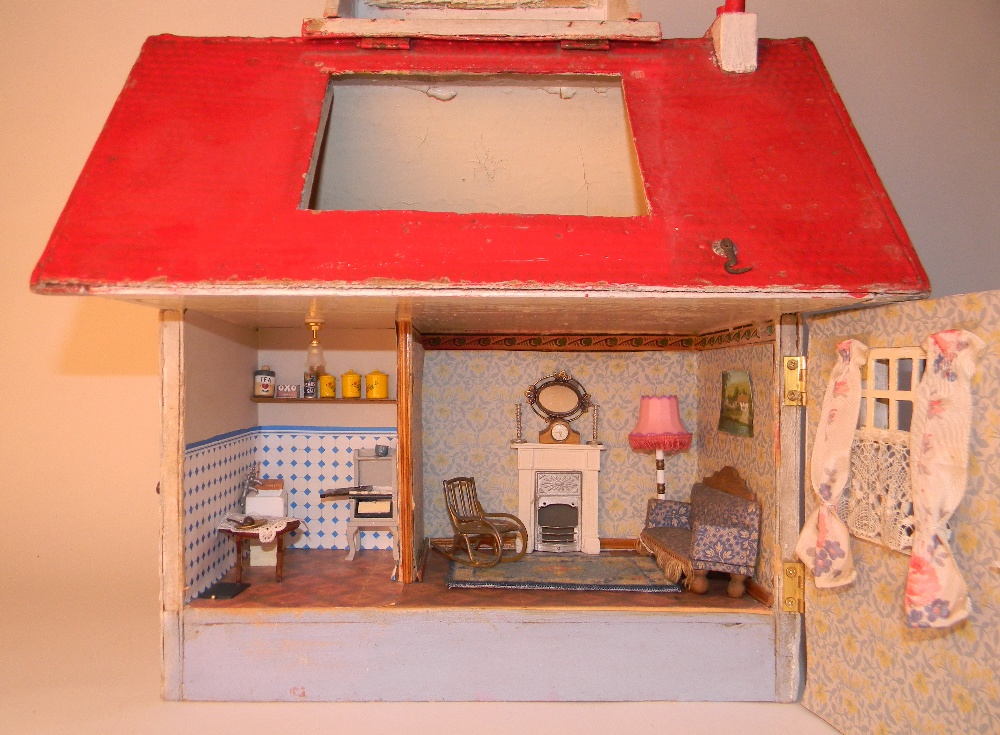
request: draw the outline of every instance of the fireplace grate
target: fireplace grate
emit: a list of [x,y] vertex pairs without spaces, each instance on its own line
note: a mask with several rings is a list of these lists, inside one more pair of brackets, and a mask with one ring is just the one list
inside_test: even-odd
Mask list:
[[539,526],[541,542],[547,544],[551,543],[562,544],[575,542],[577,535],[577,527],[561,527]]
[[579,524],[580,512],[575,502],[553,502],[549,499],[538,506],[536,518],[537,522],[536,549],[542,551],[553,551],[560,552],[580,550]]

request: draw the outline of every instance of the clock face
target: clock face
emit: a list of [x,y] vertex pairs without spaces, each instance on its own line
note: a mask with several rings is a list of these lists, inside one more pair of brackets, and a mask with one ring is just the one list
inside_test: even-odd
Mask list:
[[570,429],[565,423],[559,422],[554,422],[551,426],[550,433],[554,441],[563,442],[570,436]]

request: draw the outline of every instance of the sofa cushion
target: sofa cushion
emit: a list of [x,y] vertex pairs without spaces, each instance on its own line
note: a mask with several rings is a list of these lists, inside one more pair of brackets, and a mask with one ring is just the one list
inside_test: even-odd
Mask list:
[[689,516],[690,512],[690,506],[687,502],[668,500],[659,500],[652,497],[648,502],[645,527],[661,527],[690,528]]

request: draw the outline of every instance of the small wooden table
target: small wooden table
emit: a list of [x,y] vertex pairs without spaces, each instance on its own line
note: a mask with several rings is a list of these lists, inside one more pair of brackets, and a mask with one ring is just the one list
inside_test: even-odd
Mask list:
[[[236,582],[242,582],[243,556],[243,542],[247,540],[259,540],[259,530],[252,529],[244,530],[219,529],[219,531],[230,536],[236,544],[237,549]],[[284,545],[283,541],[284,535],[297,529],[300,524],[300,520],[292,520],[287,522],[285,528],[277,532],[276,539],[276,582],[282,582]]]

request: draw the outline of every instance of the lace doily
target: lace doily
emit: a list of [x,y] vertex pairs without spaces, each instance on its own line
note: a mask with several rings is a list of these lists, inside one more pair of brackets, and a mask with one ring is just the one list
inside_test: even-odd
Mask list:
[[838,512],[854,536],[883,545],[893,550],[908,554],[911,547],[914,524],[909,459],[909,446],[910,436],[908,432],[869,428],[856,431],[851,453],[851,475],[848,491],[840,501]]
[[262,525],[246,526],[242,522],[247,518],[246,514],[231,513],[226,515],[217,528],[218,531],[225,531],[256,534],[262,543],[270,543],[292,522],[299,521],[300,527],[307,530],[304,522],[299,519],[289,517],[253,516],[256,520],[263,521]]

